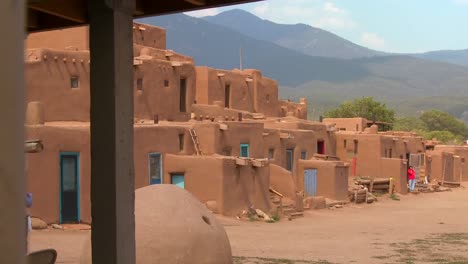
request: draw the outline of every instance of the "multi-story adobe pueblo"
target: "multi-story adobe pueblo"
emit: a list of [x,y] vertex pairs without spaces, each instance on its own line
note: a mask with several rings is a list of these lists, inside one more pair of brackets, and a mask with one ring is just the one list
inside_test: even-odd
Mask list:
[[[260,71],[251,69],[226,71],[196,65],[192,58],[166,49],[165,29],[134,23],[134,155],[135,187],[139,188],[152,184],[174,184],[186,189],[216,213],[232,216],[250,207],[269,212],[276,209],[271,195],[283,195],[283,203],[300,212],[303,208],[302,200],[310,196],[322,196],[337,200],[346,200],[348,193],[348,178],[353,176],[392,177],[396,179],[398,192],[406,193],[407,160],[426,151],[423,140],[411,133],[379,132],[375,126],[367,127],[369,122],[363,119],[349,120],[327,120],[316,122],[307,120],[307,102],[302,98],[299,103],[279,100],[277,82],[263,76]],[[45,147],[43,151],[27,157],[27,170],[28,188],[36,199],[31,213],[49,223],[64,222],[91,222],[90,201],[90,104],[88,27],[80,27],[32,34],[26,39],[27,108],[26,124],[27,138],[39,138]],[[468,152],[464,149],[456,149],[458,161],[445,162],[443,168],[452,173],[445,176],[447,181],[455,181],[456,175],[468,176],[465,160]],[[438,159],[447,153],[436,150],[431,154],[433,163],[440,167]],[[342,123],[353,122],[348,129],[341,129]],[[432,169],[435,178],[436,172],[440,169]]]

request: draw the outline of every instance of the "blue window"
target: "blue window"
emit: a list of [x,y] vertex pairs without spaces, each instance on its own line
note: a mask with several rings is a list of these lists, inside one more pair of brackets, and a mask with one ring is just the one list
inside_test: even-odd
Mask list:
[[154,184],[161,184],[162,182],[162,161],[161,154],[159,153],[150,153],[149,156],[149,180],[151,185]]
[[240,147],[240,157],[248,157],[246,158],[250,157],[250,155],[249,144],[241,144]]

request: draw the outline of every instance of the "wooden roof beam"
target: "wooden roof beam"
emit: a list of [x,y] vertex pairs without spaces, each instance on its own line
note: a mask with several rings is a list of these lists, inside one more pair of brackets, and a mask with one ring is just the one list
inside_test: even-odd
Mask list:
[[78,23],[87,23],[87,1],[79,0],[67,0],[66,3],[62,0],[29,0],[27,5],[30,9],[38,11],[51,15],[55,16]]

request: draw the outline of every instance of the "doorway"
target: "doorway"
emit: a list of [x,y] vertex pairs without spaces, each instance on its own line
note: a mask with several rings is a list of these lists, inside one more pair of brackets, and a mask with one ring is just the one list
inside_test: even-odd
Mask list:
[[227,84],[225,86],[225,108],[230,108],[230,86],[231,85]]
[[320,154],[325,154],[325,142],[323,140],[319,140],[318,142],[317,140],[317,153]]
[[79,153],[69,152],[61,152],[60,155],[60,223],[76,223],[80,221],[80,190],[79,163]]
[[150,153],[149,156],[149,181],[150,185],[157,184],[161,184],[162,182],[162,163],[161,154],[159,153]]
[[180,99],[179,108],[180,112],[186,112],[186,92],[187,94],[186,80],[187,79],[184,78],[180,79]]
[[304,170],[304,187],[305,195],[306,197],[310,196],[314,196],[316,195],[317,187],[317,169],[308,169]]
[[294,156],[293,157],[294,149],[287,149],[286,152],[286,168],[287,170],[292,172],[293,168]]

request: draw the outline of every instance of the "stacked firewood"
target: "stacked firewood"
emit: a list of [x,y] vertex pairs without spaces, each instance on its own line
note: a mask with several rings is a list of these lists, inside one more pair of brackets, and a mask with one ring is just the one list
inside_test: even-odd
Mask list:
[[368,178],[360,178],[355,181],[356,186],[357,185],[361,185],[367,188],[369,192],[374,193],[389,193],[391,187],[393,188],[390,183],[390,179]]
[[358,203],[372,203],[377,200],[376,196],[369,192],[368,188],[367,188],[362,185],[361,185],[354,188],[348,190],[348,197],[351,202]]

